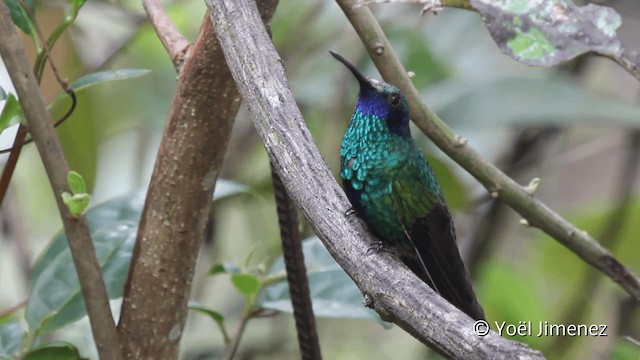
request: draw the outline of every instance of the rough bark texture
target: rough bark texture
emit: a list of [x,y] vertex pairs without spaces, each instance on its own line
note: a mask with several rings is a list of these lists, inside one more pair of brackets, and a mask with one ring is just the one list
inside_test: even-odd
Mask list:
[[278,174],[287,188],[289,194],[313,226],[316,232],[333,256],[365,294],[366,303],[373,308],[385,319],[394,322],[417,338],[452,359],[543,359],[542,355],[523,344],[505,339],[492,332],[483,338],[474,334],[472,320],[436,294],[389,253],[369,251],[373,240],[356,217],[345,215],[351,205],[334,179],[312,140],[288,86],[282,63],[260,21],[255,4],[252,0],[207,0],[214,26],[232,73],[249,108],[254,124],[262,139]]
[[18,95],[28,126],[41,157],[55,195],[81,288],[98,353],[101,359],[120,359],[118,336],[109,306],[107,294],[87,223],[84,217],[76,218],[71,214],[61,198],[62,192],[70,192],[67,183],[69,168],[38,85],[6,6],[4,2],[0,2],[0,53]]
[[[139,228],[126,287],[118,330],[121,337],[123,353],[126,359],[169,359],[178,357],[179,343],[184,327],[196,258],[202,242],[211,204],[211,196],[221,167],[235,117],[240,104],[240,97],[207,15],[198,37],[181,71],[177,93],[172,104],[164,135],[160,146]],[[263,6],[267,18],[271,18],[276,7]]]
[[163,358],[177,358],[180,340],[187,313],[187,305],[195,262],[202,240],[211,202],[211,196],[226,149],[234,118],[240,103],[240,98],[213,35],[210,22],[205,20],[191,56],[185,64],[155,165],[141,221],[124,298],[119,326],[125,358],[130,359]]

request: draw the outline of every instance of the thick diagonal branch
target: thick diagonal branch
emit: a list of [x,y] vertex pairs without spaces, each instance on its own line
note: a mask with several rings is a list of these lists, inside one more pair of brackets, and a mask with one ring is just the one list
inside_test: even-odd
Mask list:
[[207,0],[217,35],[234,78],[248,107],[255,126],[264,143],[273,165],[295,203],[312,225],[315,231],[332,255],[367,296],[369,306],[373,308],[384,318],[397,324],[417,338],[450,358],[459,359],[542,359],[542,355],[523,344],[505,339],[492,332],[485,337],[478,337],[473,332],[473,321],[467,316],[439,296],[389,253],[368,252],[373,240],[357,218],[344,214],[351,206],[336,182],[313,142],[288,85],[281,60],[261,23],[253,0]]

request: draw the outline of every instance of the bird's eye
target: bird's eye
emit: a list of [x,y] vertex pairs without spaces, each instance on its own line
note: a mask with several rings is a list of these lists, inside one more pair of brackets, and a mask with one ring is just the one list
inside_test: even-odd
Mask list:
[[400,103],[400,94],[398,93],[391,93],[388,97],[388,103],[395,107],[399,105]]

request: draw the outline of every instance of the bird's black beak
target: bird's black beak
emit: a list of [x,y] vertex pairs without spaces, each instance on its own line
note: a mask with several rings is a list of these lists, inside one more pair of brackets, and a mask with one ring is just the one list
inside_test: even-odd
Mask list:
[[346,66],[360,83],[361,87],[367,87],[375,89],[378,89],[378,84],[379,82],[362,74],[354,65],[349,62],[343,57],[337,53],[329,50],[330,54],[336,59]]

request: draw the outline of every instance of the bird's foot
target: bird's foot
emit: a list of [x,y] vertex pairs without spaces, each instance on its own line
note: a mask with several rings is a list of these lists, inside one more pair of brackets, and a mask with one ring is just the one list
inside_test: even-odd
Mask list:
[[376,241],[378,242],[374,242],[372,246],[367,250],[367,255],[368,255],[372,252],[378,252],[382,251],[386,252],[391,253],[393,252],[391,248],[387,246],[384,242],[380,241]]
[[349,208],[344,212],[344,216],[347,216],[348,217],[356,214],[355,208],[351,207]]

